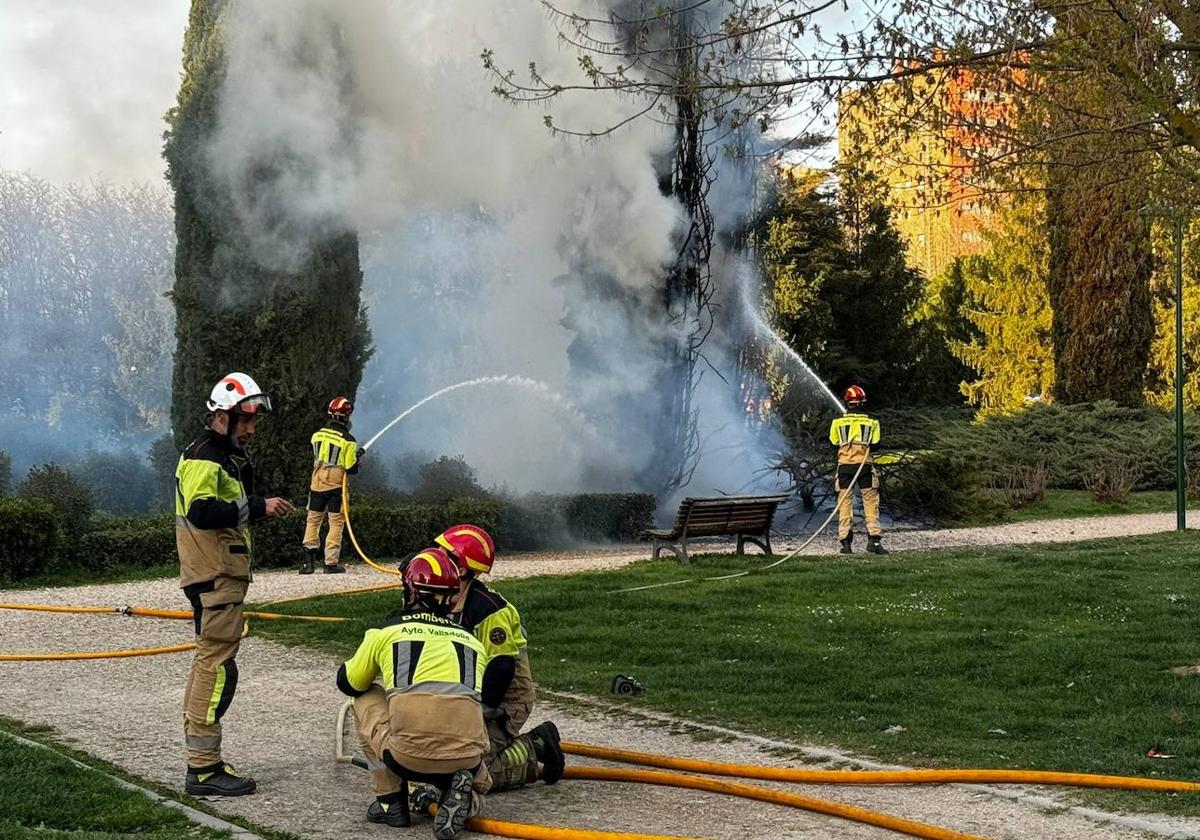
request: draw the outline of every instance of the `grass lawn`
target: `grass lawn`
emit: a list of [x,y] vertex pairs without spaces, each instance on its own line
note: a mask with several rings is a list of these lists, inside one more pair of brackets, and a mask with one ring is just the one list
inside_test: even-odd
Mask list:
[[[29,746],[3,736],[5,731],[48,744],[46,729],[25,727],[15,721],[0,717],[0,837],[10,840],[48,838],[52,837],[73,840],[118,840],[137,837],[147,840],[215,840],[231,838],[231,833],[195,825],[181,812],[158,803],[143,794],[123,788],[107,776],[78,767],[66,756],[209,813],[205,805],[130,774],[88,755],[52,742],[53,751]],[[299,840],[292,834],[263,829],[236,817],[222,817],[228,821],[242,825],[268,840]]]
[[1073,518],[1100,515],[1170,512],[1175,511],[1175,491],[1144,491],[1130,494],[1129,499],[1124,504],[1103,504],[1093,501],[1086,490],[1047,490],[1043,499],[1038,503],[1019,509],[1006,511],[1005,521],[1024,521],[1063,518]]
[[[734,580],[615,595],[613,589],[760,564],[758,558],[696,557],[690,573],[669,562],[645,562],[615,571],[507,582],[497,587],[518,605],[530,634],[533,671],[542,686],[606,697],[613,674],[630,674],[648,690],[626,703],[916,766],[1028,768],[1196,779],[1200,774],[1200,678],[1174,677],[1166,668],[1200,661],[1196,611],[1200,592],[1194,569],[1200,538],[1195,532],[1021,548],[794,560],[772,571]],[[395,595],[370,593],[281,604],[280,611],[348,615],[358,620],[345,626],[259,621],[254,633],[349,655],[364,629],[394,606]],[[1200,814],[1200,797],[1102,794],[1106,806]],[[1150,748],[1178,756],[1167,761],[1146,758]]]

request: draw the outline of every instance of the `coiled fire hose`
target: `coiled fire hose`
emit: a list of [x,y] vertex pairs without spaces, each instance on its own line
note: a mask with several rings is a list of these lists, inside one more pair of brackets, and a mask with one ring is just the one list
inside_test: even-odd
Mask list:
[[779,566],[803,552],[817,537],[821,535],[837,513],[840,504],[845,494],[851,494],[867,461],[863,461],[859,465],[847,487],[841,491],[828,517],[800,546],[781,558],[758,568],[724,575],[684,579],[670,581],[612,590],[608,594],[624,593],[662,588],[691,583],[720,581],[734,579],[769,570]]

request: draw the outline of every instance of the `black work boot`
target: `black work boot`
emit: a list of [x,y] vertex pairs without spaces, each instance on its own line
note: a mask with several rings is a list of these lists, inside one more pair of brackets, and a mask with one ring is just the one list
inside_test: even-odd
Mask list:
[[387,825],[393,827],[407,827],[411,826],[408,797],[403,791],[379,797],[369,805],[367,812],[367,820],[372,823]]
[[542,779],[548,785],[554,784],[562,778],[565,768],[565,756],[560,745],[560,736],[556,726],[553,722],[547,721],[530,730],[529,734],[534,746],[535,756],[542,765]]
[[346,571],[345,567],[338,562],[338,563],[324,565],[324,573],[331,574],[343,573]]
[[851,534],[840,540],[840,554],[852,554],[853,552],[852,548],[853,538],[853,534]]
[[881,545],[881,537],[876,535],[877,536],[869,536],[867,550],[870,553],[878,555],[887,555],[890,553]]
[[454,840],[459,836],[471,814],[473,803],[473,790],[474,776],[470,770],[458,770],[453,775],[449,785],[440,798],[437,812],[434,817],[433,828],[434,837],[438,840]]
[[239,776],[230,764],[219,762],[204,768],[188,768],[185,781],[185,793],[194,796],[239,796],[253,794],[257,790],[254,778]]
[[299,570],[299,574],[304,575],[313,574],[315,570],[315,563],[319,553],[319,549],[305,549],[305,558]]

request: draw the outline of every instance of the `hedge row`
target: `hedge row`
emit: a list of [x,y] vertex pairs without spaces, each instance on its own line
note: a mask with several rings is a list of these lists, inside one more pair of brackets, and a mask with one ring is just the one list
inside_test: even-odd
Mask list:
[[[397,557],[430,545],[433,536],[449,525],[470,521],[490,530],[502,550],[530,550],[592,543],[635,540],[639,532],[650,525],[655,511],[654,497],[643,494],[587,494],[571,496],[538,495],[515,498],[490,497],[452,500],[443,504],[380,504],[370,501],[351,507],[352,521],[362,548],[373,557]],[[49,571],[70,561],[99,574],[118,566],[152,567],[176,563],[173,514],[160,514],[124,517],[95,517],[76,543],[68,547],[51,507],[43,503],[0,497],[0,581],[12,581]],[[255,562],[259,568],[286,567],[299,563],[305,514],[301,509],[287,517],[254,527]],[[347,535],[344,551],[352,552]]]

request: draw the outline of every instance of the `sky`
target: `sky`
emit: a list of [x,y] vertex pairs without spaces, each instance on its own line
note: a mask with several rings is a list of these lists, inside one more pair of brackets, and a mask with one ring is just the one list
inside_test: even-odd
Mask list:
[[[29,172],[56,183],[80,182],[99,176],[115,182],[163,182],[164,168],[161,153],[164,112],[173,104],[179,81],[183,35],[186,29],[189,0],[0,0],[0,170]],[[822,128],[805,109],[791,116],[776,131],[781,136]],[[826,165],[836,152],[832,145],[805,156],[807,164]]]
[[56,183],[85,181],[98,175],[119,182],[163,182],[164,165],[161,154],[164,112],[172,105],[178,87],[183,36],[187,24],[188,0],[0,0],[0,169],[26,171]]

